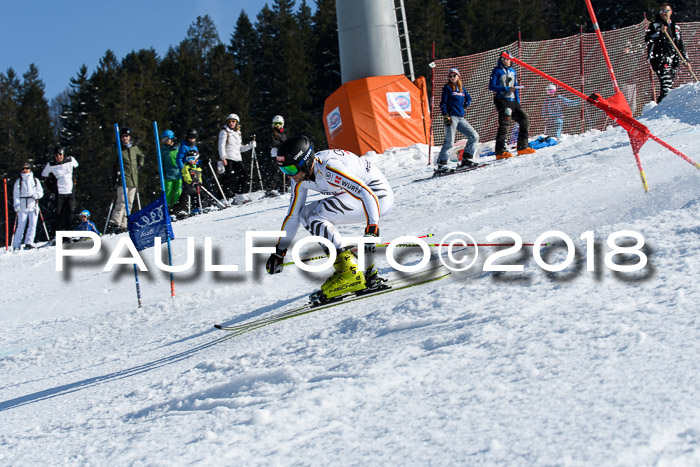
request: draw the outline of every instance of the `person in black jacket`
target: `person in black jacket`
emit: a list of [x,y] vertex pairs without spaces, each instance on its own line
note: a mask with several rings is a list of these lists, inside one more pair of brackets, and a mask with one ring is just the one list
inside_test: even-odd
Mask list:
[[280,115],[276,115],[272,120],[270,139],[270,155],[269,178],[270,180],[268,194],[271,195],[276,195],[275,190],[283,191],[285,182],[284,176],[280,178],[275,160],[279,146],[288,139],[284,127],[284,118]]
[[[690,68],[684,44],[680,34],[680,27],[671,18],[673,11],[669,3],[662,3],[654,22],[649,24],[645,38],[647,45],[647,55],[651,66],[659,78],[660,84],[660,93],[657,99],[657,104],[662,101],[672,87],[676,69],[681,61]],[[681,58],[676,49],[681,53]]]

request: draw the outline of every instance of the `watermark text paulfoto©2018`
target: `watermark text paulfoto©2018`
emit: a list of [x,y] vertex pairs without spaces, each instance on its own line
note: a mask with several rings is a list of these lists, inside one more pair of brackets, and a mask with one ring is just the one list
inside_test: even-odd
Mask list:
[[[390,266],[401,272],[418,272],[430,262],[433,252],[430,247],[438,247],[438,256],[445,267],[454,271],[464,271],[472,267],[477,261],[480,246],[469,233],[453,232],[444,237],[439,244],[429,244],[424,239],[413,236],[401,236],[386,244],[381,245],[385,250],[386,259]],[[648,257],[642,249],[645,243],[644,238],[640,233],[630,230],[615,231],[607,237],[607,251],[604,258],[605,267],[617,272],[633,272],[641,270],[647,265]],[[532,245],[533,260],[542,269],[549,272],[562,271],[571,266],[576,257],[577,249],[573,241],[565,232],[550,230],[540,235]],[[310,272],[321,272],[331,268],[336,258],[335,246],[326,237],[308,236],[299,239],[291,249],[291,259],[298,268]],[[58,231],[56,238],[56,272],[64,271],[64,257],[88,257],[98,254],[101,248],[101,238],[93,232],[79,231]],[[523,264],[504,264],[495,262],[520,252],[524,245],[522,238],[514,231],[500,230],[486,236],[486,242],[508,238],[510,242],[497,245],[508,247],[494,251],[486,257],[481,270],[488,272],[523,272]],[[115,265],[134,265],[141,271],[149,271],[129,236],[122,236],[117,242],[103,269],[104,272],[110,272]],[[245,241],[245,270],[251,272],[254,268],[254,255],[268,255],[275,252],[275,246],[254,246],[256,239],[274,239],[287,235],[281,231],[247,231]],[[156,268],[166,272],[185,272],[194,266],[196,254],[194,237],[187,237],[187,260],[181,265],[168,265],[163,262],[160,238],[155,238],[153,257]],[[239,272],[239,265],[213,264],[212,237],[204,237],[204,271],[209,272]],[[312,266],[300,257],[301,248],[308,243],[325,245],[330,253],[327,259]],[[580,234],[580,239],[585,243],[587,271],[596,271],[595,239],[593,230]],[[401,265],[395,258],[396,248],[414,247],[422,249],[422,258],[417,264]],[[381,244],[381,237],[345,237],[347,245],[357,245],[358,266],[363,270],[365,258],[363,245],[367,243]],[[555,243],[561,245],[566,251],[566,258],[552,265],[543,259],[542,247]],[[64,248],[63,239],[74,237],[90,238],[93,242],[92,247],[83,249]],[[616,255],[636,257],[636,261],[622,263],[613,261]],[[626,245],[631,240],[635,243],[630,246]],[[466,254],[454,255],[458,251]]]

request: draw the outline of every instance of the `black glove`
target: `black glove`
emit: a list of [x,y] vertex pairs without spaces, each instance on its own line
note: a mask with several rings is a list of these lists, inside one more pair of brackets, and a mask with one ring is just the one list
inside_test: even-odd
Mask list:
[[266,266],[266,270],[270,275],[274,274],[281,273],[283,269],[283,260],[287,250],[281,250],[276,247],[276,252],[272,254],[267,261]]
[[446,115],[442,118],[444,118],[444,122],[445,126],[451,126],[452,122],[451,117],[448,115]]
[[[366,227],[364,237],[379,237],[379,229],[377,224],[370,224]],[[364,246],[365,253],[374,253],[376,250],[376,243],[366,243]]]

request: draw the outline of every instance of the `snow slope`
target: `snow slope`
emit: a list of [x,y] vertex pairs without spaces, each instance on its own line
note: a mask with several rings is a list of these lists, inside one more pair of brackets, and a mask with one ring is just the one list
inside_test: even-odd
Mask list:
[[[155,270],[151,249],[143,253],[151,272],[139,274],[144,306],[137,309],[132,266],[122,266],[110,273],[101,271],[119,237],[105,236],[100,258],[74,259],[65,273],[56,272],[54,252],[48,249],[0,255],[0,274],[5,292],[0,299],[0,465],[198,464],[203,465],[700,465],[700,321],[700,171],[652,141],[640,153],[651,191],[644,194],[625,131],[614,128],[565,138],[557,145],[474,172],[414,183],[430,173],[426,147],[395,149],[373,157],[390,179],[396,195],[396,209],[381,222],[383,240],[435,232],[436,241],[449,232],[465,231],[481,242],[498,229],[516,232],[529,244],[547,230],[563,230],[577,245],[577,262],[563,272],[547,273],[535,264],[530,247],[506,259],[525,265],[523,273],[484,273],[484,260],[496,249],[483,247],[473,268],[434,283],[304,315],[237,336],[213,329],[213,323],[239,324],[303,302],[329,273],[303,273],[291,265],[279,276],[245,271],[245,231],[278,229],[288,199],[267,199],[175,223],[174,264],[185,262],[185,237],[196,237],[198,257],[193,272],[176,274],[176,298],[170,298],[168,274]],[[653,133],[700,162],[700,85],[675,89],[661,105],[647,109],[643,121]],[[603,264],[607,236],[622,229],[642,233],[650,263],[638,273],[615,273]],[[204,235],[213,237],[217,263],[240,265],[238,273],[204,272],[202,248]],[[586,271],[586,245],[579,235],[593,230],[597,244],[596,271]],[[552,264],[563,259],[565,250],[551,247],[545,255]],[[396,276],[382,254],[375,261],[384,276]],[[341,228],[348,235],[361,235],[360,227]],[[415,251],[403,260],[418,260]]]

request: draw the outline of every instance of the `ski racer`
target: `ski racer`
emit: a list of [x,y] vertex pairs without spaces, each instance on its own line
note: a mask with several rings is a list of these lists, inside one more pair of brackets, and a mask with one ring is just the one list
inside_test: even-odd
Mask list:
[[[280,169],[291,181],[291,197],[288,211],[281,228],[287,235],[279,239],[275,252],[268,259],[266,269],[269,274],[282,273],[284,257],[297,231],[300,224],[313,235],[328,239],[336,249],[337,257],[333,265],[334,273],[325,281],[320,290],[313,293],[310,298],[312,302],[321,302],[349,293],[377,287],[381,281],[372,265],[364,272],[360,270],[351,246],[346,245],[336,225],[365,223],[364,237],[379,237],[378,219],[390,212],[394,203],[393,191],[384,175],[366,159],[347,151],[336,149],[321,151],[315,154],[312,141],[307,136],[296,136],[285,141],[278,149],[276,163]],[[305,204],[308,190],[316,191],[329,196],[322,199]],[[365,252],[375,252],[376,245],[368,242],[365,246]]]

